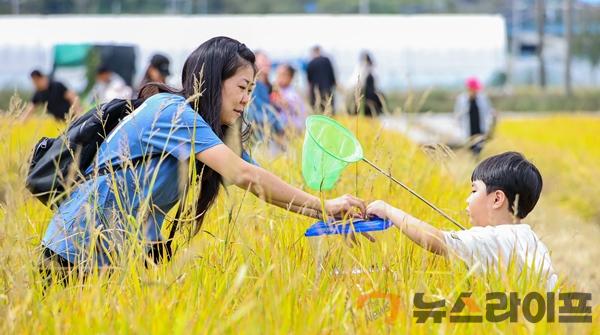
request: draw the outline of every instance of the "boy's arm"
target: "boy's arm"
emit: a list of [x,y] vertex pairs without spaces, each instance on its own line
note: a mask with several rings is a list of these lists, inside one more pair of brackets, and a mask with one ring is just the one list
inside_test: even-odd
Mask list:
[[420,220],[396,208],[392,208],[391,214],[389,218],[394,224],[397,227],[408,237],[414,242],[433,253],[444,256],[447,256],[447,250],[443,234],[440,230],[423,221]]
[[408,237],[414,242],[433,253],[447,257],[447,249],[444,237],[442,231],[404,212],[403,211],[388,204],[383,201],[379,200],[372,203],[367,206],[367,214],[377,216],[384,219],[388,219]]

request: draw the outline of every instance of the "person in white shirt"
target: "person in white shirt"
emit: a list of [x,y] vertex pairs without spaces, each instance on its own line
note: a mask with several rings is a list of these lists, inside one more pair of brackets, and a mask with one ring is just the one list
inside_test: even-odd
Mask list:
[[541,175],[537,168],[521,154],[516,152],[507,152],[488,158],[481,162],[472,173],[472,189],[467,201],[467,209],[473,228],[461,231],[442,231],[380,200],[370,203],[367,208],[367,215],[388,219],[408,237],[414,242],[433,253],[447,257],[454,257],[464,261],[469,268],[479,273],[508,268],[509,263],[514,260],[517,272],[521,273],[525,267],[532,273],[544,279],[547,290],[552,291],[556,286],[558,277],[553,269],[549,252],[544,244],[527,224],[521,222],[534,208],[540,196],[543,183]]
[[102,103],[108,102],[114,99],[131,99],[133,91],[118,74],[113,72],[105,64],[98,67],[96,74],[96,82],[89,95],[90,99],[90,103],[94,104],[95,103],[101,104]]

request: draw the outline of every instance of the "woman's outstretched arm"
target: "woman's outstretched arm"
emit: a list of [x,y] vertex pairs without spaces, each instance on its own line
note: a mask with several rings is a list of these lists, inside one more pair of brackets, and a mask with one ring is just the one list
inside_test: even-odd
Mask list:
[[[321,201],[316,197],[288,184],[269,171],[246,162],[237,155],[226,145],[220,144],[196,154],[196,158],[220,174],[226,180],[243,189],[247,189],[265,201],[283,208],[289,208],[301,214],[317,217],[322,211]],[[339,217],[352,212],[354,207],[360,209],[361,213],[365,212],[365,205],[363,201],[350,195],[345,195],[338,198],[326,200],[323,206],[328,215]]]

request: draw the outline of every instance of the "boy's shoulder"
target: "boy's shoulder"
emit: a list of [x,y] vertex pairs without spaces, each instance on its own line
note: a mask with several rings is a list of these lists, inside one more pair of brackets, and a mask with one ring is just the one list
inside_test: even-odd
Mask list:
[[520,223],[516,224],[506,224],[494,226],[489,226],[492,231],[496,234],[501,236],[504,235],[515,236],[518,238],[532,238],[537,239],[536,233],[532,230],[531,226],[525,223]]
[[464,257],[475,254],[484,255],[493,257],[500,251],[509,255],[512,251],[527,253],[527,249],[533,248],[539,252],[547,251],[547,249],[528,224],[507,224],[495,226],[480,226],[460,231],[448,231],[443,233],[447,247],[457,253]]
[[533,237],[537,240],[537,237],[531,228],[528,224],[521,223],[519,224],[506,224],[494,226],[477,226],[461,231],[450,231],[446,232],[448,237],[451,238],[460,240],[468,238],[480,239],[510,237],[509,238],[515,237],[518,238],[529,238]]
[[470,228],[464,231],[481,232],[485,232],[489,231],[498,232],[523,231],[532,231],[531,226],[525,223],[517,223],[513,224],[508,224],[481,226],[475,226]]

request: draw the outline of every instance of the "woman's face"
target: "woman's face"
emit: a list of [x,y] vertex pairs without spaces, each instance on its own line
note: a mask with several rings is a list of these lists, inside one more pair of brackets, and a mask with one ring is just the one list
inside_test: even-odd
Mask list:
[[155,82],[164,83],[166,82],[166,77],[161,74],[159,70],[151,66],[148,69],[148,78],[149,76],[151,82]]
[[252,65],[248,65],[239,68],[233,76],[223,81],[222,85],[221,122],[222,124],[232,126],[238,118],[242,117],[245,109],[250,99],[251,92],[254,85],[254,71]]

